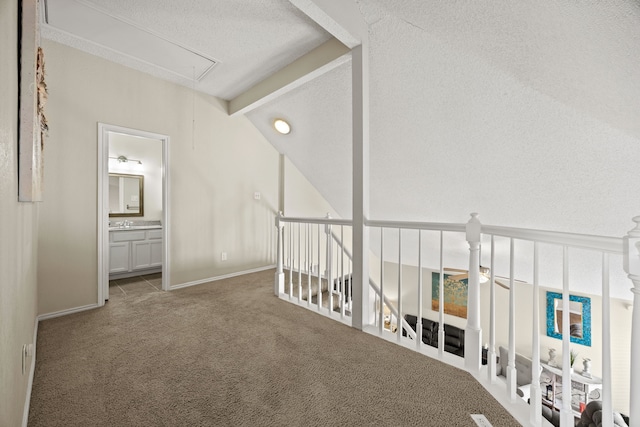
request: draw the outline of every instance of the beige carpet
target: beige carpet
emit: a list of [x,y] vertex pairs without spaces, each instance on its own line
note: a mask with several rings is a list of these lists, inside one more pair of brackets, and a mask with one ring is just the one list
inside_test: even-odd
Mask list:
[[494,426],[518,426],[517,422],[467,373],[341,324],[272,296],[273,270],[170,292],[129,292],[114,298],[103,308],[40,322],[38,333],[36,368],[29,414],[29,426],[419,426],[476,426],[469,414],[483,412]]

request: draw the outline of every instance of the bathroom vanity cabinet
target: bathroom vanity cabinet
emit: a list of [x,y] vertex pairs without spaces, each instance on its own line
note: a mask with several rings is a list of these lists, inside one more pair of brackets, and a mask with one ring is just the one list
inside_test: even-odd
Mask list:
[[110,266],[109,270],[110,278],[116,277],[124,277],[142,273],[147,274],[161,271],[162,265],[162,228],[134,229],[118,228],[109,231],[109,261]]

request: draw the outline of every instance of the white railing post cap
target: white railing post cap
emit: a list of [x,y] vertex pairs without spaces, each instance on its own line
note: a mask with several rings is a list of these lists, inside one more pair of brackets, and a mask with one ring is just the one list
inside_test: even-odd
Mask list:
[[470,213],[471,217],[466,225],[466,237],[467,241],[472,242],[479,242],[481,237],[481,223],[478,217],[478,213]]
[[635,216],[637,217],[632,218],[632,222],[633,220],[636,224],[636,226],[631,230],[628,233],[629,236],[638,237],[640,237],[640,216]]
[[[325,224],[325,233],[328,234],[331,232],[331,224]],[[332,218],[330,214],[331,213],[327,213],[326,215],[326,219],[330,219]]]
[[629,231],[627,235],[623,239],[624,254],[623,261],[624,270],[629,275],[640,276],[640,216],[637,216],[632,219],[636,223],[636,227]]
[[282,211],[279,211],[275,218],[275,224],[276,228],[281,228],[285,225],[281,224],[281,218],[283,218],[283,214]]

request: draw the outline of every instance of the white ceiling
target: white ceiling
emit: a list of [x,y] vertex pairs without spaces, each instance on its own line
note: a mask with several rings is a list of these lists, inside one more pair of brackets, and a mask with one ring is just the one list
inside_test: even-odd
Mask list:
[[[231,99],[263,79],[329,39],[330,35],[286,0],[192,0],[188,2],[167,0],[45,0],[49,24],[42,26],[42,36],[125,65],[223,99]],[[216,66],[200,80],[194,82],[206,67],[202,58],[217,61]],[[199,58],[186,54],[183,48],[199,54]],[[174,58],[167,58],[169,50]]]
[[[618,236],[632,228],[631,217],[640,214],[640,119],[640,4],[634,0],[608,0],[576,3],[568,0],[478,1],[344,0],[355,4],[369,27],[371,78],[371,217],[464,223],[470,212],[478,211],[483,223]],[[197,84],[46,26],[44,36],[229,100],[332,37],[287,0],[193,0],[187,3],[168,0],[82,0],[143,29],[220,62]],[[249,119],[281,153],[285,153],[343,217],[351,217],[351,63],[347,62],[247,114]],[[289,119],[294,130],[288,136],[277,135],[270,126],[275,116]],[[49,0],[49,9],[56,4],[74,0]]]

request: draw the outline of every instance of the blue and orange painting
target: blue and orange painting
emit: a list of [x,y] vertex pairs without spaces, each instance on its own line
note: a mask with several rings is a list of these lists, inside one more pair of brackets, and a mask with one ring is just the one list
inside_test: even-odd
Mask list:
[[[452,279],[453,275],[444,274],[444,313],[467,319],[468,280],[468,278],[458,280]],[[437,272],[432,272],[432,310],[439,311],[439,284],[440,274]]]

